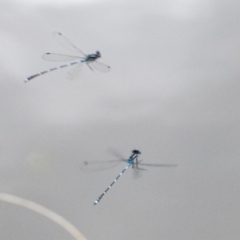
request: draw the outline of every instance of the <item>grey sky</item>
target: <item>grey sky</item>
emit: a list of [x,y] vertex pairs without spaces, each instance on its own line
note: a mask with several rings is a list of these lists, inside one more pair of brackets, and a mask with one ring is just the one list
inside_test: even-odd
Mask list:
[[[240,239],[239,177],[239,123],[240,113],[239,109],[240,91],[239,75],[240,5],[237,1],[202,1],[198,0],[162,1],[58,1],[2,1],[0,11],[1,47],[0,130],[1,134],[0,191],[28,199],[51,209],[71,222],[88,239],[118,240],[123,239],[215,240]],[[64,240],[72,238],[56,225],[36,214],[16,206],[0,202],[0,238],[11,240]],[[44,61],[40,56],[47,52],[70,53],[55,42],[51,35],[52,31],[60,31],[85,52],[90,53],[99,50],[102,54],[101,61],[113,67],[110,73],[92,73],[86,66],[75,81],[69,81],[66,77],[68,69],[63,69],[37,78],[25,84],[25,77],[60,64]],[[108,152],[108,148],[114,148],[127,158],[134,147],[142,151],[141,159],[146,163],[177,163],[177,168],[148,169],[134,180],[130,168],[96,207],[92,202],[100,195],[123,168],[125,164],[103,171],[81,171],[80,166],[83,161],[108,160],[116,158]]]

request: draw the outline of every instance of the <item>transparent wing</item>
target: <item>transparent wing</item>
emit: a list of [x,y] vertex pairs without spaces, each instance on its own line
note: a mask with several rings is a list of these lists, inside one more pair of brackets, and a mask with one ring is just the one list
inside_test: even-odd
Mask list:
[[62,54],[52,53],[47,53],[43,55],[42,54],[42,58],[45,60],[59,62],[66,61],[70,61],[78,59],[85,59],[83,58],[78,56],[74,56]]
[[80,164],[80,168],[81,170],[92,171],[101,171],[105,170],[110,169],[117,166],[118,165],[123,161],[119,160],[110,160],[108,161],[85,161]]
[[70,51],[77,52],[78,52],[84,55],[85,56],[87,55],[85,54],[78,48],[69,40],[65,37],[59,32],[53,32],[52,34],[55,40],[64,47]]
[[127,158],[126,160],[121,153],[116,149],[112,147],[110,147],[106,150],[112,155],[115,156],[118,160],[119,161],[123,161],[127,162]]
[[179,165],[175,164],[153,164],[143,163],[139,163],[137,164],[141,166],[156,167],[176,167]]
[[72,67],[67,73],[67,78],[70,80],[76,80],[79,75],[80,75],[82,68],[83,63],[79,64],[78,64]]
[[101,72],[109,72],[111,70],[110,66],[106,65],[95,60],[96,61],[94,61],[88,64],[90,65],[95,69]]

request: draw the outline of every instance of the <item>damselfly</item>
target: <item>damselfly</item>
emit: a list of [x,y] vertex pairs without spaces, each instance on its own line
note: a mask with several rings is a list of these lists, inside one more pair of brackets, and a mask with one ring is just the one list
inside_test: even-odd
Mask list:
[[[126,166],[114,180],[102,194],[94,201],[94,205],[97,205],[102,198],[110,189],[129,167],[135,168],[134,169],[135,171],[142,170],[146,170],[145,168],[141,168],[138,166],[151,167],[175,167],[178,165],[174,164],[158,164],[142,163],[141,160],[139,162],[138,157],[141,153],[140,151],[135,149],[135,150],[132,151],[132,153],[128,159],[121,158],[120,160],[121,161],[126,162],[127,164]],[[84,164],[86,167],[92,164],[97,165],[101,165],[101,162],[91,162],[85,161]],[[111,160],[106,162],[111,163],[115,163],[120,162],[118,161],[113,161]]]
[[55,70],[64,68],[69,66],[78,65],[85,63],[92,71],[97,70],[101,72],[109,72],[111,67],[104,64],[96,60],[101,57],[101,53],[97,50],[96,53],[90,54],[86,54],[81,50],[77,47],[69,40],[60,33],[58,32],[53,32],[53,35],[54,39],[64,47],[69,50],[73,52],[78,52],[76,53],[83,55],[81,56],[77,56],[69,55],[54,53],[47,53],[42,56],[43,59],[50,61],[62,62],[65,61],[71,61],[75,60],[74,62],[70,62],[70,63],[55,67],[41,72],[30,76],[25,79],[25,83],[32,79]]

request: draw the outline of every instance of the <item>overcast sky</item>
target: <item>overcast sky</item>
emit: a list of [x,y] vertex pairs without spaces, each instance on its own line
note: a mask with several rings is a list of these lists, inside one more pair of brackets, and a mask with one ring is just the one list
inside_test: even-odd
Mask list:
[[[239,106],[240,96],[239,70],[240,50],[240,4],[236,1],[174,0],[82,1],[71,0],[51,1],[10,1],[0,0],[1,57],[0,122],[0,193],[7,193],[30,200],[50,209],[67,219],[89,240],[97,239],[112,240],[143,240],[147,239],[160,240],[238,240],[240,236],[240,210],[239,203],[240,193],[239,128],[240,114]],[[21,207],[0,201],[0,238],[10,240],[63,240],[72,239],[69,234],[46,218]],[[98,60],[112,67],[109,73],[92,72],[84,65],[76,80],[72,81],[67,79],[67,68],[38,77],[24,84],[24,78],[60,64],[41,59],[42,54],[49,52],[72,54],[54,40],[52,34],[55,30],[62,33],[86,53],[101,52],[102,58]],[[126,172],[96,207],[93,201],[101,194],[124,167],[124,163],[106,170],[90,171],[81,167],[84,161],[100,161],[118,159],[109,149],[114,149],[127,159],[134,148],[142,151],[141,159],[144,163],[179,164],[174,168],[149,168],[141,173],[140,177],[134,179],[131,168]]]

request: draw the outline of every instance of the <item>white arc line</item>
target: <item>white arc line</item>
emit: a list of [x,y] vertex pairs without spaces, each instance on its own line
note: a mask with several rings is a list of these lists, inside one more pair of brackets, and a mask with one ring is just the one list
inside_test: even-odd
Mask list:
[[10,203],[14,204],[27,208],[40,214],[48,218],[58,224],[77,240],[86,240],[84,236],[70,223],[62,217],[54,212],[40,205],[25,199],[20,198],[15,196],[4,193],[0,193],[0,200]]

